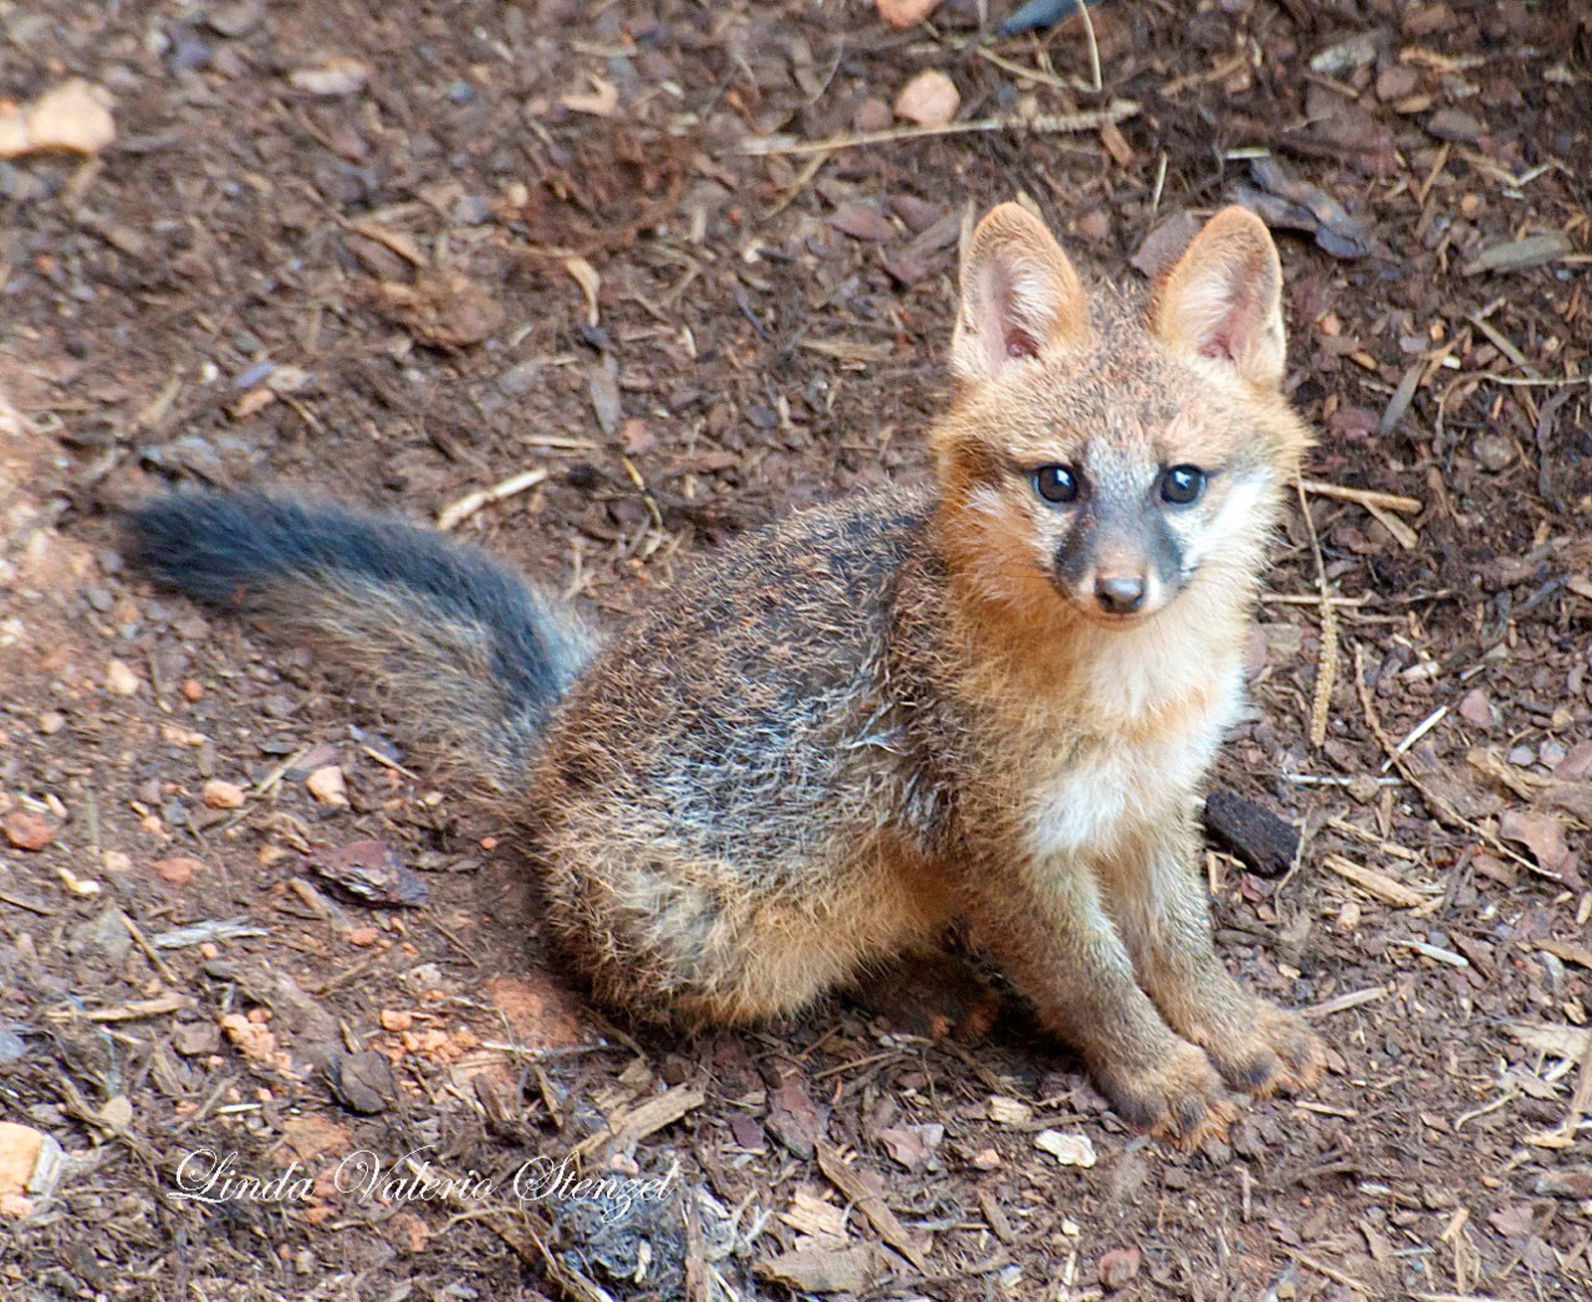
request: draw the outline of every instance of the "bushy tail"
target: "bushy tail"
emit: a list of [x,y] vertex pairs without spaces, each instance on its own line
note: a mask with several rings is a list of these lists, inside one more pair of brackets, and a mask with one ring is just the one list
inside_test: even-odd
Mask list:
[[579,621],[484,552],[394,520],[255,493],[182,492],[159,498],[128,514],[125,524],[127,558],[158,580],[195,597],[256,618],[272,629],[313,642],[334,644],[341,657],[382,690],[399,722],[442,750],[440,759],[500,788],[513,786],[543,718],[593,653],[593,640]]

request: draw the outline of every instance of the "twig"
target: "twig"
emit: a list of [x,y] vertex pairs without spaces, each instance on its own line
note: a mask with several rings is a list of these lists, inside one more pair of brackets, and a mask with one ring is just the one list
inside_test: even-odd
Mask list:
[[[1449,707],[1445,704],[1432,712],[1395,745],[1395,749],[1400,755],[1404,754],[1417,742],[1435,727],[1449,713]],[[1392,765],[1392,760],[1385,760],[1381,771],[1385,774]]]
[[143,932],[124,910],[118,909],[117,915],[133,942],[160,975],[163,980],[172,985],[177,984],[178,978],[145,936]]
[[1556,1130],[1542,1134],[1527,1137],[1526,1142],[1537,1147],[1564,1149],[1572,1146],[1582,1119],[1592,1108],[1592,1037],[1590,1037],[1580,1062],[1577,1085],[1566,1117]]
[[1467,314],[1467,320],[1484,334],[1490,342],[1508,357],[1510,361],[1533,377],[1538,377],[1540,373],[1520,349],[1505,335],[1485,319],[1485,313]]
[[1301,480],[1298,486],[1300,506],[1308,531],[1316,568],[1321,620],[1321,645],[1311,709],[1309,740],[1312,749],[1318,749],[1324,744],[1339,654],[1337,616],[1328,588],[1323,559],[1314,523],[1305,496],[1305,483]]
[[486,506],[523,492],[547,479],[550,472],[544,468],[534,468],[512,476],[491,487],[466,494],[440,511],[437,520],[437,528],[443,532],[451,529]]
[[1301,479],[1298,484],[1301,490],[1308,494],[1352,502],[1369,508],[1373,507],[1408,514],[1417,514],[1426,508],[1421,500],[1375,490],[1360,489],[1319,481]]
[[420,776],[398,762],[383,754],[366,743],[360,749],[370,758],[379,764],[413,781],[421,781]]
[[1466,373],[1471,377],[1490,383],[1515,387],[1552,387],[1582,384],[1592,386],[1592,376],[1584,375],[1569,375],[1562,377],[1539,378],[1535,377],[1512,377],[1480,372]]
[[1425,1292],[1413,1292],[1408,1295],[1412,1302],[1506,1302],[1505,1299],[1490,1295],[1481,1295],[1465,1293]]
[[1089,6],[1086,0],[1079,0],[1075,10],[1082,18],[1085,31],[1090,62],[1092,82],[1091,90],[1095,93],[1100,93],[1103,88],[1102,72],[1099,49],[1089,10]]
[[1368,1297],[1374,1296],[1371,1288],[1353,1277],[1310,1256],[1295,1249],[1286,1246],[1282,1249],[1286,1254],[1309,1269]]
[[1389,991],[1384,987],[1376,986],[1345,994],[1304,1009],[1301,1014],[1308,1019],[1324,1017],[1352,1009],[1385,997]]
[[1247,55],[1240,53],[1229,58],[1207,70],[1190,74],[1171,80],[1160,87],[1160,92],[1163,97],[1170,99],[1188,88],[1208,82],[1221,80],[1242,68],[1247,61]]
[[977,133],[1010,132],[1041,134],[1062,134],[1092,131],[1108,123],[1114,124],[1136,116],[1141,108],[1135,101],[1115,100],[1103,109],[1064,114],[1044,114],[1027,117],[1017,115],[967,120],[939,125],[910,126],[838,135],[814,141],[794,140],[785,136],[762,137],[742,140],[737,147],[739,153],[756,156],[799,155],[894,143],[898,141]]
[[979,47],[973,52],[979,57],[1019,78],[1065,91],[1084,90],[1088,88],[1081,78],[1068,80],[1038,68],[1031,67],[1003,57],[987,47]]
[[[1261,602],[1270,604],[1319,606],[1322,600],[1318,594],[1299,594],[1264,592],[1259,597]],[[1371,604],[1372,598],[1365,595],[1352,597],[1334,596],[1327,599],[1330,604],[1337,607],[1359,607]]]
[[1429,786],[1413,769],[1384,729],[1376,712],[1364,675],[1363,649],[1357,641],[1354,645],[1355,684],[1367,725],[1401,777],[1417,791],[1437,821],[1452,828],[1457,828],[1479,838],[1497,852],[1533,873],[1554,881],[1563,881],[1557,875],[1541,867],[1533,860],[1512,850],[1495,835],[1464,816],[1445,798]]

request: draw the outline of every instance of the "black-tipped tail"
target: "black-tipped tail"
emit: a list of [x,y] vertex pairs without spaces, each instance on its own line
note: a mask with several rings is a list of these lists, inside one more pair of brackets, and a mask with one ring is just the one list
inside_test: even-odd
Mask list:
[[124,531],[129,560],[163,583],[206,601],[258,618],[283,632],[337,645],[344,659],[376,681],[405,723],[444,746],[445,757],[498,783],[512,782],[543,717],[590,657],[593,643],[579,622],[484,552],[395,520],[255,493],[187,492],[159,498],[128,514]]

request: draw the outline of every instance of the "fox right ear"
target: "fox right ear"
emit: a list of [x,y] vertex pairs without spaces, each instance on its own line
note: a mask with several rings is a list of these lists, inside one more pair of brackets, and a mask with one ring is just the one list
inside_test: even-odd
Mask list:
[[1088,306],[1076,271],[1043,222],[1017,203],[1004,203],[991,210],[978,225],[968,245],[961,272],[961,299],[951,347],[951,367],[957,378],[967,381],[992,378],[1051,347],[1082,343],[1088,331]]
[[1160,284],[1152,312],[1153,329],[1170,347],[1185,354],[1213,359],[1231,366],[1243,380],[1258,387],[1276,389],[1285,377],[1286,348],[1281,301],[1282,274],[1278,254],[1267,227],[1258,216],[1239,206],[1230,206],[1210,218]]

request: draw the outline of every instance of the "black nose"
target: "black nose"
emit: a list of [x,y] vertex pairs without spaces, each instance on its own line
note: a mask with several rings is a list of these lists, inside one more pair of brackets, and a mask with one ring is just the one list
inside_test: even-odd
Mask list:
[[1120,615],[1132,613],[1142,605],[1145,595],[1145,583],[1143,578],[1138,576],[1099,576],[1095,584],[1095,596],[1100,607],[1108,613]]

